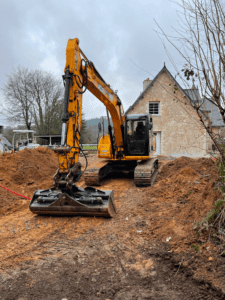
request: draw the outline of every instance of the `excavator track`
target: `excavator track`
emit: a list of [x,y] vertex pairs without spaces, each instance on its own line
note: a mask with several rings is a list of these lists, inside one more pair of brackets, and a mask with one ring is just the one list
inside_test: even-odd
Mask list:
[[107,160],[103,160],[105,161],[99,161],[93,165],[85,171],[84,176],[85,184],[88,186],[101,186],[101,182],[102,178],[106,176],[110,171],[109,161]]
[[126,171],[134,171],[134,182],[136,186],[141,187],[152,186],[158,174],[158,159],[152,159],[147,160],[139,162],[141,163],[129,164],[125,165],[124,162],[119,163],[111,162],[107,160],[99,161],[93,165],[85,172],[84,176],[85,180],[85,184],[91,186],[100,186],[102,183],[102,181],[106,175],[113,172]]
[[136,186],[141,187],[152,186],[158,174],[158,159],[150,159],[148,160],[139,162],[134,171],[134,182]]
[[86,172],[84,178],[85,176],[85,184],[89,186],[99,186],[101,185],[100,181],[99,172],[99,168],[95,167],[96,168],[92,168]]

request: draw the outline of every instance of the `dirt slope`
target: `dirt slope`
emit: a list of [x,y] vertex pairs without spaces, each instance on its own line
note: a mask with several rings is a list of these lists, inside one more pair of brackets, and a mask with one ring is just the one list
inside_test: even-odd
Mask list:
[[[11,154],[6,154],[0,155],[0,184],[12,190],[22,194],[31,198],[34,191],[40,188],[40,183],[42,186],[42,188],[48,187],[52,185],[52,178],[57,169],[58,165],[57,155],[51,150],[43,147],[38,148],[34,150],[26,149],[17,153]],[[17,202],[18,198],[17,196],[13,196],[15,201],[12,201],[12,197],[10,198],[9,194],[1,190],[0,199],[0,204],[1,214],[6,213],[7,210],[10,214],[10,207],[16,207],[21,205],[21,202]],[[4,201],[6,196],[9,201]]]
[[[116,204],[119,210],[117,215],[113,219],[74,217],[46,217],[32,215],[28,208],[29,202],[20,198],[0,188],[0,234],[1,238],[0,251],[0,294],[3,298],[18,299],[23,296],[25,300],[30,299],[55,299],[59,296],[74,299],[72,295],[76,295],[77,299],[150,299],[150,297],[157,299],[220,299],[225,291],[223,269],[225,263],[222,258],[216,258],[216,247],[205,238],[198,253],[190,246],[199,242],[199,238],[193,230],[193,221],[201,219],[208,212],[219,195],[214,189],[214,184],[218,176],[217,169],[212,159],[193,159],[183,157],[170,161],[160,161],[160,173],[153,187],[143,188],[136,188],[133,183],[133,178],[118,173],[114,178],[106,180],[100,189],[107,190],[114,190]],[[51,150],[41,148],[34,150],[25,150],[13,155],[0,156],[0,174],[1,184],[30,197],[37,188],[48,188],[52,183],[52,177],[58,167],[57,158]],[[89,157],[89,165],[95,161],[95,157]],[[79,185],[83,186],[85,182],[81,180]],[[84,166],[84,158],[80,161]]]
[[[162,219],[154,219],[154,225],[151,230],[155,236],[165,241],[167,237],[171,237],[170,243],[173,247],[174,252],[186,249],[189,244],[189,239],[194,232],[191,231],[192,223],[196,220],[201,220],[212,207],[212,205],[219,196],[219,192],[215,190],[215,182],[218,177],[218,172],[215,163],[210,159],[205,158],[193,159],[185,157],[182,157],[168,163],[163,167],[155,185],[146,191],[149,204],[151,207],[151,215],[149,216],[156,217],[154,211],[160,207],[160,211],[157,215],[158,217],[162,217]],[[173,220],[168,218],[175,218]]]

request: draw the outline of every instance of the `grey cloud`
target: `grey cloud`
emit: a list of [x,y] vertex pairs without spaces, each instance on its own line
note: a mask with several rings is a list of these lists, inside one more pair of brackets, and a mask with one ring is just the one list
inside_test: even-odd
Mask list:
[[[66,45],[69,38],[79,37],[80,41],[80,46],[89,59],[93,61],[99,71],[105,79],[114,89],[118,89],[125,109],[137,98],[142,88],[142,81],[151,76],[133,64],[130,58],[139,66],[145,69],[155,76],[165,61],[172,74],[173,69],[160,40],[153,29],[157,28],[154,22],[154,18],[168,31],[175,22],[176,18],[175,5],[168,0],[148,1],[150,0],[134,1],[107,0],[61,1],[57,0],[47,1],[32,1],[28,0],[20,1],[7,0],[1,6],[0,18],[1,22],[1,57],[0,80],[2,86],[7,79],[6,74],[10,74],[15,67],[19,65],[34,69],[43,68],[53,73],[57,76],[61,76],[64,70]],[[84,97],[83,107],[87,118],[95,117],[106,113],[103,105],[88,92]],[[172,48],[172,54],[177,55]]]

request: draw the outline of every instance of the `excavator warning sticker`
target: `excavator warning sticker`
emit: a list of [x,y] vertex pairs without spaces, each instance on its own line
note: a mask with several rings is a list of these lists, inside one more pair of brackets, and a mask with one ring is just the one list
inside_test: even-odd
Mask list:
[[109,96],[110,100],[114,99],[113,98],[113,95],[108,93],[109,92],[105,91],[108,96]]
[[105,93],[105,91],[103,87],[99,84],[98,83],[98,88],[104,95]]
[[111,101],[113,99],[113,95],[108,93],[101,85],[102,84],[98,84],[97,88],[98,86],[98,88],[102,93],[107,95],[110,99]]

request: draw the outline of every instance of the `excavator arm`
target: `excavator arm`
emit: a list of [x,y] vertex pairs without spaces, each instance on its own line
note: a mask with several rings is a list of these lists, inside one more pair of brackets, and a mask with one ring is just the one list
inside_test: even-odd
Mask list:
[[[82,110],[82,95],[87,88],[102,101],[110,112],[115,125],[120,127],[125,117],[121,114],[120,104],[119,100],[110,88],[105,83],[91,62],[84,58],[81,58],[82,52],[79,47],[79,39],[68,40],[66,52],[66,63],[63,78],[65,88],[63,112],[62,117],[62,127],[61,146],[54,150],[58,155],[59,163],[59,167],[54,177],[54,188],[46,190],[37,190],[34,194],[29,207],[32,212],[36,214],[82,215],[89,215],[111,217],[115,215],[116,211],[114,200],[113,191],[104,191],[98,190],[92,187],[88,187],[83,190],[75,185],[81,176],[81,164],[79,163],[80,141],[81,122]],[[116,130],[116,138],[117,152],[123,150],[123,138],[120,130]]]
[[110,114],[112,119],[114,130],[114,142],[111,133],[110,135],[110,139],[113,156],[119,157],[123,156],[124,150],[123,135],[125,118],[122,103],[117,95],[104,80],[99,73],[92,62],[88,60],[82,51],[79,47],[79,41],[77,38],[68,40],[66,52],[66,60],[64,80],[65,84],[65,88],[64,107],[62,119],[63,123],[62,130],[62,140],[61,142],[62,148],[58,150],[60,170],[61,173],[66,173],[78,163],[79,151],[80,133],[81,123],[82,95],[87,89],[103,103]]

